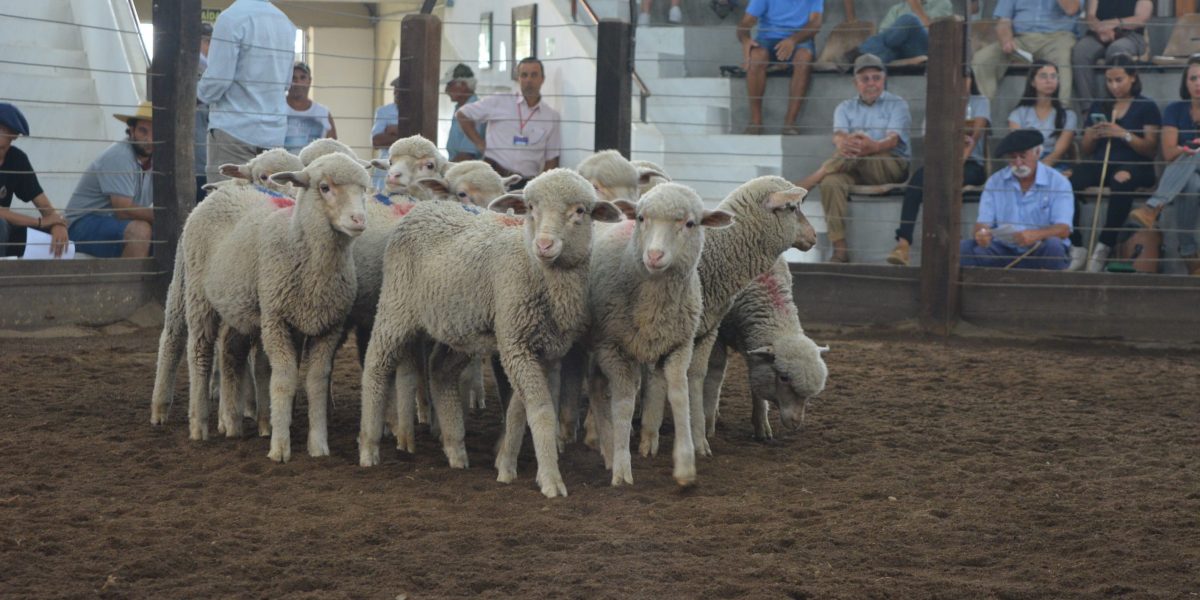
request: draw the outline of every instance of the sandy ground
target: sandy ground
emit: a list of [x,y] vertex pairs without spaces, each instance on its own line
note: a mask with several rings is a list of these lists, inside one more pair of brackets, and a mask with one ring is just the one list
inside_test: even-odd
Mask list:
[[337,358],[330,458],[310,459],[304,451],[306,420],[299,406],[293,428],[293,460],[285,466],[269,462],[264,438],[188,442],[183,385],[165,428],[147,424],[158,331],[145,329],[96,337],[0,340],[0,597],[9,598],[617,598],[1189,598],[1200,592],[1200,353],[1050,340],[929,339],[897,331],[816,331],[814,338],[831,344],[829,388],[811,408],[804,429],[762,444],[753,440],[742,363],[734,359],[712,458],[699,460],[700,486],[682,494],[670,479],[670,457],[634,460],[634,487],[612,488],[599,455],[579,444],[569,447],[560,462],[571,497],[547,501],[535,488],[532,449],[527,440],[517,484],[498,484],[491,464],[499,414],[495,401],[468,422],[471,469],[451,471],[423,426],[417,455],[403,455],[388,447],[378,468],[356,466],[359,370],[348,345]]

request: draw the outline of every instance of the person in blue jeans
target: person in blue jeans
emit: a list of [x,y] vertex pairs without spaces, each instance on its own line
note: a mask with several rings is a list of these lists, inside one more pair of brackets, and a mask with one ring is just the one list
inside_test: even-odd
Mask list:
[[[766,85],[766,72],[769,64],[790,64],[793,70],[789,90],[789,102],[782,129],[782,134],[793,135],[801,133],[795,124],[808,87],[815,50],[814,40],[822,25],[824,6],[823,0],[750,0],[745,13],[738,25],[736,33],[742,48],[743,67],[746,71],[747,89],[750,112],[750,121],[743,133],[755,135],[763,133],[762,106]],[[751,37],[750,31],[757,25],[756,36]]]
[[1074,200],[1070,181],[1059,172],[1040,163],[1041,147],[1044,141],[1041,133],[1030,128],[1009,133],[998,145],[996,153],[1005,159],[1008,166],[996,172],[987,180],[980,202],[979,215],[971,238],[960,241],[961,266],[1004,267],[1011,265],[1015,268],[1061,270],[1066,268],[1070,262],[1067,252],[1074,210]]
[[933,19],[949,16],[953,14],[953,7],[950,0],[903,0],[892,7],[880,23],[878,32],[849,53],[847,63],[852,63],[860,54],[875,54],[886,64],[897,60],[927,55],[928,51],[928,26]]

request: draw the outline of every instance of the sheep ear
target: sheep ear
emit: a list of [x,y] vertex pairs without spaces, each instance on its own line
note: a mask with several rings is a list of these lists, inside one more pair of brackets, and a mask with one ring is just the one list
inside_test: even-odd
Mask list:
[[639,168],[639,185],[644,185],[650,183],[652,179],[656,177],[665,179],[667,181],[671,181],[671,178],[667,175],[659,170],[647,168]]
[[820,355],[823,355],[829,352],[830,348],[828,345],[824,345],[826,346],[818,346],[817,348]]
[[308,174],[303,171],[294,171],[290,172],[281,172],[271,175],[269,179],[274,183],[279,184],[284,184],[291,183],[293,186],[307,189],[310,184],[310,178]]
[[512,186],[518,183],[522,180],[522,176],[518,174],[512,174],[502,179],[503,186],[505,190],[509,190]]
[[528,208],[523,193],[517,192],[509,192],[493,200],[488,206],[488,210],[500,213],[506,213],[511,210],[513,214],[520,215],[526,214]]
[[223,164],[220,168],[220,173],[226,177],[250,180],[252,179],[250,171],[246,165],[230,164]]
[[746,355],[755,356],[760,356],[768,360],[773,362],[775,357],[775,351],[772,345],[768,345],[748,351]]
[[623,211],[611,202],[605,201],[597,201],[593,206],[591,214],[594,221],[599,222],[618,222],[622,219]]
[[622,199],[617,199],[611,203],[617,207],[620,211],[627,219],[632,220],[636,218],[636,204],[628,200]]
[[357,163],[365,169],[369,171],[374,167],[374,163],[371,161],[360,159],[352,156]]
[[377,158],[370,161],[370,165],[378,169],[386,171],[389,169],[390,165],[387,160]]
[[769,210],[775,210],[784,207],[789,204],[799,205],[808,193],[807,189],[800,187],[794,187],[787,190],[782,190],[769,194],[764,206]]
[[703,227],[718,228],[722,228],[727,227],[733,224],[735,220],[732,214],[722,210],[704,210],[700,223]]
[[437,194],[448,195],[452,192],[445,181],[441,179],[429,177],[418,179],[415,183]]
[[214,191],[218,188],[218,183],[207,183],[201,187],[201,190],[207,193]]

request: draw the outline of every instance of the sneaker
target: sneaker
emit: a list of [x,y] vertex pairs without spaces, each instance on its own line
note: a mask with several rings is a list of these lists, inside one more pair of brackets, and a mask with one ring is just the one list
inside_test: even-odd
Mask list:
[[637,24],[640,26],[648,26],[650,23],[650,14],[646,12],[641,12],[638,16]]
[[1157,220],[1161,208],[1157,209],[1144,205],[1131,210],[1128,217],[1128,221],[1134,223],[1144,228],[1152,228]]
[[906,241],[901,240],[896,246],[886,259],[886,263],[899,266],[909,266],[910,262],[910,244]]
[[847,244],[845,240],[839,240],[831,242],[832,250],[832,254],[829,260],[832,263],[849,263]]
[[670,23],[676,24],[680,24],[682,21],[682,12],[680,6],[672,6],[669,11],[668,15],[668,19]]
[[1180,256],[1189,275],[1194,276],[1200,276],[1200,255],[1194,254]]
[[1083,247],[1072,246],[1070,249],[1071,262],[1067,269],[1069,271],[1080,271],[1084,266],[1087,261],[1087,249]]
[[1105,265],[1112,248],[1102,243],[1097,242],[1087,266],[1087,272],[1099,273],[1104,271]]
[[759,135],[763,134],[764,129],[761,124],[749,124],[742,132],[742,134],[747,135]]
[[782,127],[781,132],[782,135],[802,135],[802,130],[800,127],[793,124],[794,125],[786,125]]

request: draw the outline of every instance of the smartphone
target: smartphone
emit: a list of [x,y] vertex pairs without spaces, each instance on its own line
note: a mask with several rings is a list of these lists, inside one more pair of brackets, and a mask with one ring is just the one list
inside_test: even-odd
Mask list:
[[1107,123],[1107,117],[1102,113],[1091,113],[1090,117],[1094,124]]

